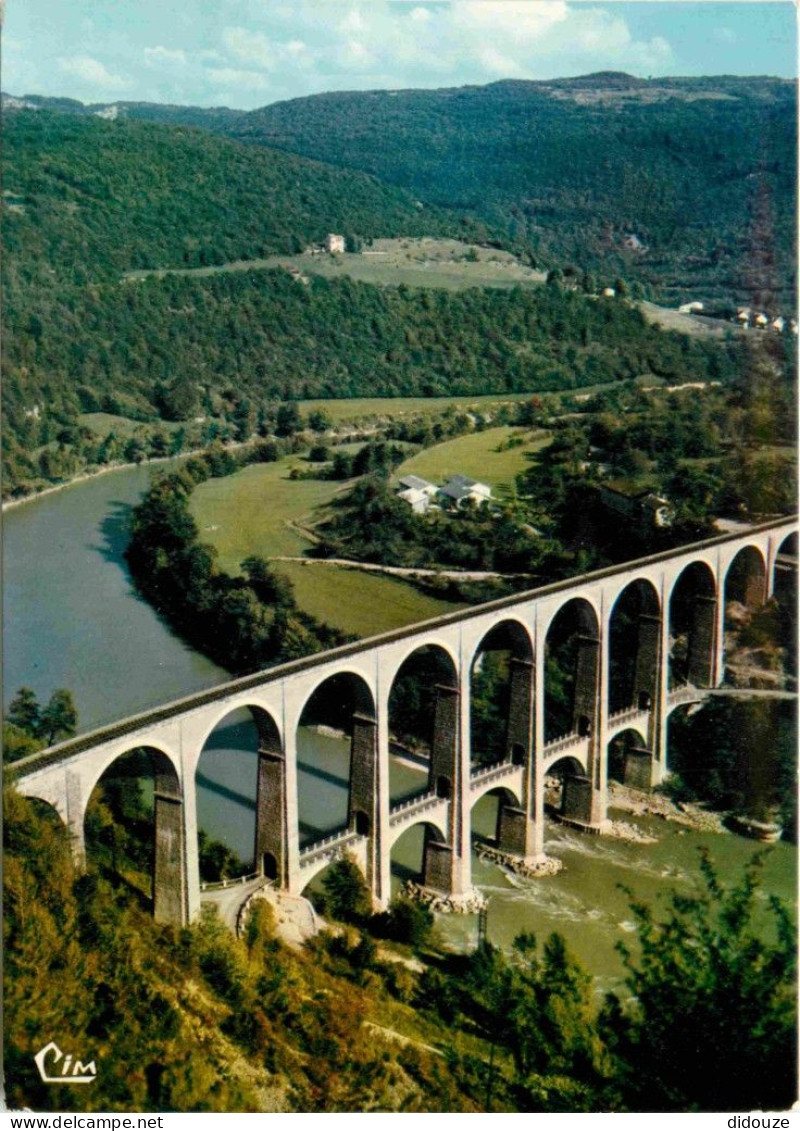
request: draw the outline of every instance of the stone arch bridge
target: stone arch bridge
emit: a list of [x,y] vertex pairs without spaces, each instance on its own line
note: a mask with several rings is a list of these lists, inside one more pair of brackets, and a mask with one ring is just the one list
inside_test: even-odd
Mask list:
[[[71,832],[77,857],[83,858],[85,812],[95,784],[118,759],[143,746],[151,752],[155,790],[154,914],[158,920],[182,924],[198,915],[201,896],[197,841],[196,770],[205,742],[218,723],[235,708],[249,708],[259,730],[255,866],[288,892],[299,894],[318,872],[346,850],[361,864],[377,908],[390,901],[390,850],[399,837],[415,824],[425,824],[424,883],[455,898],[470,892],[471,808],[488,791],[500,794],[496,838],[499,849],[532,862],[543,857],[544,775],[564,758],[575,771],[563,781],[562,818],[595,833],[606,825],[608,743],[621,732],[633,729],[641,740],[626,753],[625,781],[649,788],[665,773],[667,718],[677,706],[698,701],[724,678],[724,606],[731,598],[755,608],[771,596],[780,574],[797,566],[797,520],[784,518],[508,597],[241,678],[72,739],[21,760],[9,772],[20,792],[54,807]],[[351,737],[347,827],[301,849],[298,818],[297,732],[305,705],[326,680],[347,675],[355,687],[347,730]],[[389,788],[389,695],[401,665],[420,648],[437,648],[448,658],[452,677],[436,686],[427,786],[414,797],[392,805]],[[470,676],[484,640],[501,632],[511,653],[505,749],[492,765],[472,763],[470,738]],[[574,618],[571,724],[563,734],[548,734],[545,699],[545,659],[549,635],[567,609]],[[614,692],[611,679],[615,614],[634,593],[627,625],[633,641],[625,687]],[[678,632],[682,640],[680,662],[670,652]]]

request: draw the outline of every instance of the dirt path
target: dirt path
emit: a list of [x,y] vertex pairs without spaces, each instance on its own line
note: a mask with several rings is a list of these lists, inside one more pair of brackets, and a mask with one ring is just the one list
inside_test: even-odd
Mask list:
[[425,577],[438,577],[450,580],[473,581],[532,578],[530,574],[506,574],[489,571],[465,571],[411,567],[395,567],[340,558],[310,558],[294,556],[273,556],[268,559],[274,562],[286,562],[310,565],[335,566],[402,577],[420,576]]

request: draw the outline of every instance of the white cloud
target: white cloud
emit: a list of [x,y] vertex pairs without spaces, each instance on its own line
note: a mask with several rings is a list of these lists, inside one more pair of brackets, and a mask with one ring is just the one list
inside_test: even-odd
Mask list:
[[597,0],[452,0],[444,2],[373,0],[297,0],[290,6],[276,0],[235,0],[243,22],[222,27],[216,54],[205,52],[198,55],[216,97],[222,84],[235,100],[235,90],[241,91],[240,103],[257,104],[260,93],[268,89],[272,98],[279,99],[330,90],[449,86],[506,78],[545,79],[603,70],[622,70],[644,75],[665,73],[674,62],[673,51],[665,38],[635,39],[621,10]]
[[263,73],[255,71],[241,70],[229,68],[211,68],[206,72],[216,86],[226,86],[232,89],[257,90],[269,90],[269,81]]
[[718,42],[725,44],[732,44],[737,42],[737,35],[730,27],[722,26],[714,29],[712,34],[714,39]]
[[58,59],[59,65],[64,72],[88,85],[109,90],[126,89],[130,84],[126,79],[119,75],[111,73],[104,64],[88,55],[79,55]]
[[263,32],[254,31],[241,27],[226,27],[223,32],[223,41],[226,49],[236,60],[268,69],[274,66],[275,60],[275,52],[267,36]]
[[144,48],[145,63],[149,66],[174,65],[186,66],[187,60],[186,53],[181,49],[169,49],[160,45],[152,48],[148,47]]

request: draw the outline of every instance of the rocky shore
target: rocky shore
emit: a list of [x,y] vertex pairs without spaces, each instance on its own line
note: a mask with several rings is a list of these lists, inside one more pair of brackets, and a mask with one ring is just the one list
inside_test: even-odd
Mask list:
[[429,907],[431,911],[446,914],[475,914],[484,909],[487,904],[486,897],[476,889],[462,895],[446,895],[424,887],[411,881],[407,881],[403,889],[404,895],[409,899]]
[[675,802],[663,794],[632,789],[614,781],[609,781],[608,803],[610,808],[624,811],[634,816],[648,816],[673,822],[698,831],[721,833],[725,831],[722,815],[692,803]]
[[564,864],[560,859],[549,857],[534,862],[528,861],[521,857],[507,853],[488,845],[483,845],[477,848],[477,854],[479,859],[497,864],[518,876],[525,878],[539,878],[555,875],[564,870]]

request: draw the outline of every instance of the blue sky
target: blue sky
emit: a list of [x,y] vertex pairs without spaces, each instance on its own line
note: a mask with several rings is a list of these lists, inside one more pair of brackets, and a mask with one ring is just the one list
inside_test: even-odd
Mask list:
[[64,95],[87,101],[138,100],[252,108],[279,100],[330,90],[444,86],[487,83],[504,78],[545,79],[613,68],[641,76],[717,74],[767,74],[793,78],[797,72],[797,26],[795,9],[790,0],[774,3],[726,2],[573,2],[569,0],[283,0],[8,0],[3,48],[3,90],[16,94]]

